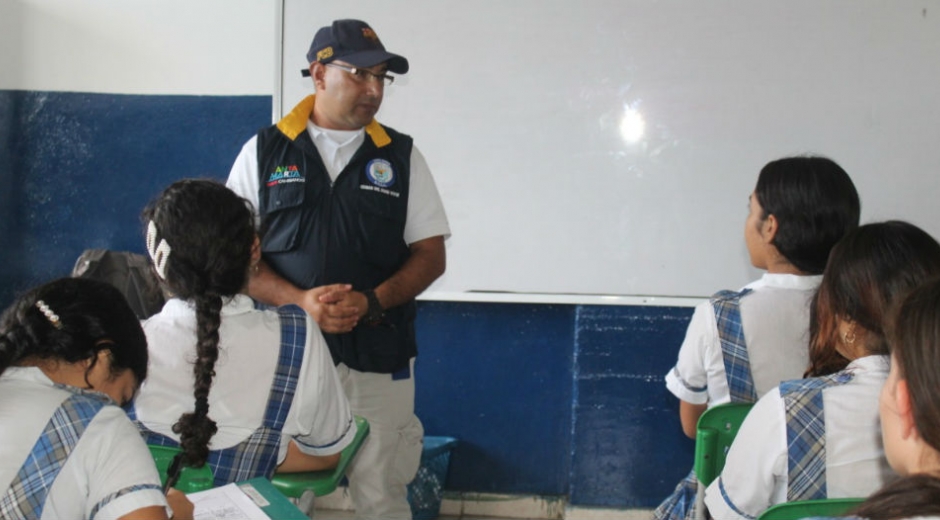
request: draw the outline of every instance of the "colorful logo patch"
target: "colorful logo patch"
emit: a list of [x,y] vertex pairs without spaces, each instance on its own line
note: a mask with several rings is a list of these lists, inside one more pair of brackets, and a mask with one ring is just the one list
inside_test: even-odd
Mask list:
[[302,182],[306,181],[296,165],[288,165],[286,166],[277,166],[274,171],[270,173],[266,183],[269,187],[281,184],[298,182]]
[[374,159],[367,164],[366,169],[366,174],[370,182],[376,186],[383,188],[387,188],[395,183],[395,176],[394,171],[390,162],[383,159]]
[[333,56],[334,52],[332,47],[327,47],[317,52],[317,61],[321,61],[329,58]]

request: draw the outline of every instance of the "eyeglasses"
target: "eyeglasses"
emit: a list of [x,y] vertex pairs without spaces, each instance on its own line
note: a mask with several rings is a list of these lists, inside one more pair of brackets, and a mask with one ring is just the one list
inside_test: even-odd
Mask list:
[[364,83],[370,80],[375,80],[381,82],[385,86],[389,86],[393,84],[395,77],[386,73],[374,73],[364,68],[352,67],[334,63],[328,63],[324,65],[341,69],[349,73],[357,82]]

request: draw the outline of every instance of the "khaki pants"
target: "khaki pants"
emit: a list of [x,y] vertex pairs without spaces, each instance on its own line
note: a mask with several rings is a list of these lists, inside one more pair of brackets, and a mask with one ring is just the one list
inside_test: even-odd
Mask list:
[[356,517],[360,519],[411,519],[412,515],[407,499],[407,486],[414,477],[419,466],[423,439],[423,428],[418,418],[414,414],[414,357],[410,363],[410,378],[394,380],[391,374],[366,373],[353,370],[342,364],[336,366],[353,413],[368,419],[371,431],[347,471],[350,495],[356,509]]

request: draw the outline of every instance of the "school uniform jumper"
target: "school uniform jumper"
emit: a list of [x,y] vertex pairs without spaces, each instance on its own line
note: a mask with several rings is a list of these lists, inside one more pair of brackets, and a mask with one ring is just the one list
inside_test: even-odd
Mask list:
[[[210,463],[217,485],[263,476],[269,477],[286,456],[289,441],[293,440],[302,452],[312,455],[328,455],[340,452],[356,436],[353,418],[327,348],[315,322],[297,306],[286,306],[276,311],[255,309],[253,301],[247,295],[238,295],[222,305],[219,352],[209,396],[209,417],[217,423],[218,431],[210,440]],[[196,329],[195,309],[189,302],[171,298],[160,312],[143,322],[150,353],[149,375],[128,414],[137,420],[148,443],[177,446],[180,437],[171,430],[182,414],[194,410],[192,369],[195,357]]]
[[[275,271],[300,289],[335,283],[349,283],[358,291],[373,289],[395,273],[410,256],[409,244],[435,236],[449,236],[449,229],[439,196],[424,159],[407,136],[374,122],[357,131],[340,131],[318,128],[308,120],[316,98],[309,96],[276,125],[263,130],[245,144],[230,173],[228,186],[255,205],[264,234],[262,249],[264,258]],[[415,302],[388,309],[380,325],[361,324],[348,334],[324,334],[354,413],[370,420],[370,434],[349,470],[350,492],[360,518],[411,518],[406,496],[406,487],[417,471],[424,429],[414,413],[413,360],[417,353],[414,331]]]
[[[822,277],[764,273],[762,278],[737,291],[722,291],[696,307],[678,356],[677,364],[666,376],[666,387],[679,399],[694,404],[706,404],[710,407],[730,402],[755,402],[759,396],[783,380],[801,376],[808,360],[809,302]],[[657,520],[668,519],[693,518],[698,482],[691,471],[653,513]]]
[[0,377],[0,518],[74,519],[79,518],[101,520],[118,518],[138,509],[154,506],[167,507],[153,459],[137,431],[122,409],[104,394],[54,383],[37,367],[8,367]]
[[705,503],[714,519],[753,519],[772,505],[788,501],[848,497],[866,497],[884,485],[893,475],[884,455],[880,432],[879,399],[881,388],[888,375],[889,362],[887,356],[868,356],[852,361],[843,371],[823,377],[786,381],[760,399],[745,419],[731,447],[722,473],[706,490]]

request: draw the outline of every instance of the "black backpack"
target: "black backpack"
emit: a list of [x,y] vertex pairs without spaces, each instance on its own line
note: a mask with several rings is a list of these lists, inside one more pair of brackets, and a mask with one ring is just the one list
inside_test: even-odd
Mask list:
[[137,316],[142,320],[148,318],[161,310],[166,300],[156,276],[150,265],[149,259],[145,255],[122,251],[113,251],[105,249],[86,249],[79,257],[71,273],[72,277],[92,279],[107,282],[119,289],[124,295]]

